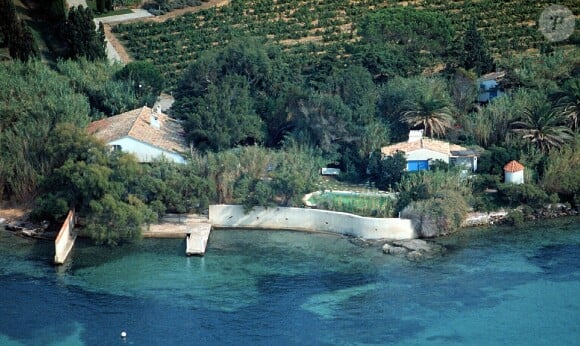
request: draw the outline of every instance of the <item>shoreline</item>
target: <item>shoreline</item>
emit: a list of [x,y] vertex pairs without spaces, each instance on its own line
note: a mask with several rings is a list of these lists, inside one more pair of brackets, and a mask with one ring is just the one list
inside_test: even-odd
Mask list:
[[[208,228],[219,230],[255,230],[304,232],[308,233],[329,234],[346,237],[360,238],[353,234],[347,234],[309,227],[286,227],[281,224],[267,227],[262,227],[252,224],[248,225],[236,224],[229,225],[219,224],[213,225],[209,217],[198,214],[166,214],[158,223],[147,225],[142,232],[142,238],[171,239],[185,238],[188,233],[193,233]],[[504,225],[515,227],[519,224],[545,220],[562,219],[569,217],[579,217],[580,213],[576,210],[563,204],[557,204],[538,209],[534,209],[532,213],[524,214],[522,207],[490,212],[470,212],[460,228],[456,233],[464,229],[468,229],[492,226]],[[0,228],[19,236],[29,238],[53,241],[52,237],[47,237],[10,230],[8,226],[13,224],[30,226],[24,229],[37,229],[36,225],[29,222],[28,217],[30,210],[24,207],[11,207],[9,208],[0,208]],[[515,221],[510,219],[514,213],[520,214],[521,218]],[[307,207],[297,209],[312,210]],[[82,232],[79,236],[86,237]]]

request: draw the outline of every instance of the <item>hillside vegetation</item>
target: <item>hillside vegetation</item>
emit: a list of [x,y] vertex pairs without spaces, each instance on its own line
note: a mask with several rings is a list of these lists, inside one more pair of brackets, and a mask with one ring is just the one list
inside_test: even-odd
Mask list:
[[[554,3],[546,0],[512,0],[499,2],[494,0],[468,1],[426,0],[422,1],[340,0],[327,1],[317,0],[253,0],[232,0],[230,4],[175,18],[162,23],[146,22],[119,25],[115,27],[115,32],[126,46],[134,59],[151,61],[163,71],[170,85],[175,85],[181,71],[197,58],[199,53],[213,47],[220,46],[240,37],[254,36],[283,45],[290,61],[298,65],[316,65],[321,59],[346,61],[359,57],[365,50],[360,35],[360,26],[368,15],[381,8],[407,5],[447,18],[452,26],[455,42],[467,28],[472,17],[477,17],[478,27],[486,39],[493,53],[500,55],[532,49],[545,49],[546,42],[537,28],[537,22],[543,9]],[[572,0],[558,1],[577,14],[580,9],[580,4]],[[575,33],[565,44],[578,43],[578,28]],[[441,62],[433,58],[430,68],[436,68]],[[426,27],[427,30],[438,31],[439,27]]]

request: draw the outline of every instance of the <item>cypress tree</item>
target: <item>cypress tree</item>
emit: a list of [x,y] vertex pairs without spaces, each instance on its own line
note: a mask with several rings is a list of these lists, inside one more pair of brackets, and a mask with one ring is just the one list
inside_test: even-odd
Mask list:
[[17,22],[16,10],[12,0],[0,0],[0,30],[5,43],[8,46],[13,39],[12,39],[16,34],[15,30]]
[[12,0],[0,0],[0,27],[4,42],[4,44],[8,47],[10,56],[20,60],[25,61],[38,55],[38,51],[32,33],[26,24],[18,18],[15,7]]
[[104,30],[101,24],[98,30],[95,30],[92,11],[90,9],[80,6],[76,8],[71,8],[69,12],[64,34],[68,42],[70,56],[74,58],[86,57],[87,59],[92,61],[106,58]]
[[9,43],[9,52],[11,57],[18,59],[22,61],[26,61],[37,56],[38,54],[38,50],[35,44],[34,38],[28,26],[19,19],[14,29],[14,34],[12,38]]
[[485,39],[477,29],[476,20],[472,17],[469,27],[465,33],[464,38],[462,62],[465,69],[469,70],[473,69],[478,76],[495,70],[495,63],[489,52]]

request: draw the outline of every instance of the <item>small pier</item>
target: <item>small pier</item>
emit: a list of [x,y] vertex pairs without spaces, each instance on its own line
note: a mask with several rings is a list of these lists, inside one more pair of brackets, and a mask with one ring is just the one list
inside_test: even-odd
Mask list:
[[200,224],[189,232],[186,236],[186,255],[190,256],[193,255],[204,255],[206,248],[211,229],[211,224]]
[[178,238],[186,240],[186,255],[204,255],[212,226],[208,218],[194,215],[168,215],[158,224],[150,225],[149,229],[143,232],[143,238]]

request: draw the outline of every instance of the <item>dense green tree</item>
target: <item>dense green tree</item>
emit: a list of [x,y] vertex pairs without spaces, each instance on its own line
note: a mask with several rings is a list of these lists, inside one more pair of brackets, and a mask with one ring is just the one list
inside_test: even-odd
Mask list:
[[105,12],[105,0],[96,0],[96,8],[97,12],[101,13]]
[[549,193],[557,193],[561,196],[563,201],[574,203],[576,206],[580,205],[580,154],[580,139],[576,135],[576,139],[569,145],[565,147],[560,151],[555,151],[550,153],[544,174],[540,185]]
[[376,107],[378,96],[377,88],[373,80],[372,76],[367,69],[359,65],[352,65],[342,69],[337,69],[326,80],[323,87],[323,91],[340,97],[346,106],[351,109],[353,122],[360,126],[364,126],[374,121],[376,114]]
[[293,137],[299,140],[299,142],[320,148],[326,156],[332,160],[339,160],[340,156],[339,149],[344,145],[355,142],[358,138],[356,132],[352,131],[356,125],[352,121],[352,112],[350,108],[344,104],[340,97],[332,95],[319,93],[315,93],[300,105],[299,114],[296,115],[296,125],[293,132]]
[[558,91],[549,96],[554,100],[556,107],[556,112],[557,112],[567,118],[567,122],[573,130],[578,130],[578,125],[580,114],[580,79],[576,78],[573,78],[566,81],[562,86],[561,90]]
[[[59,72],[68,78],[70,84],[77,92],[82,93],[88,98],[91,108],[91,115],[96,118],[118,114],[146,105],[151,106],[159,94],[156,94],[157,88],[150,84],[153,80],[146,77],[143,78],[146,84],[145,91],[140,93],[137,92],[138,87],[128,74],[121,73],[124,69],[122,64],[111,64],[105,60],[95,61],[91,62],[84,58],[76,60],[61,60],[57,62],[57,68]],[[140,77],[140,71],[136,74]]]
[[84,57],[90,61],[98,60],[106,58],[104,35],[102,25],[95,31],[94,18],[92,11],[83,6],[69,8],[67,20],[63,28],[63,35],[69,47],[69,55],[76,59]]
[[[259,40],[251,38],[246,38],[233,41],[224,47],[203,52],[195,62],[186,70],[175,93],[176,100],[172,108],[172,114],[181,119],[187,119],[193,116],[198,117],[200,111],[206,106],[209,99],[215,97],[208,94],[217,92],[216,88],[220,88],[225,84],[231,84],[234,79],[245,79],[244,93],[247,97],[247,103],[252,109],[250,114],[255,114],[268,125],[255,127],[261,133],[260,140],[267,140],[268,144],[277,145],[292,126],[288,124],[293,121],[284,108],[297,104],[291,91],[300,89],[292,81],[298,75],[289,71],[288,67],[284,62],[281,50],[273,46],[265,45]],[[219,131],[227,134],[230,130],[237,131],[228,127],[224,127]],[[268,137],[263,133],[266,128],[268,132]],[[192,137],[199,137],[199,134],[191,134]]]
[[153,213],[139,200],[135,198],[129,198],[128,202],[121,201],[115,196],[106,193],[102,198],[90,201],[90,212],[87,218],[87,224],[86,228],[87,232],[96,243],[111,246],[115,246],[125,241],[129,241],[140,238],[143,226],[153,221],[154,217]]
[[12,58],[25,61],[38,56],[38,49],[31,31],[27,24],[23,20],[19,18],[12,0],[0,0],[0,32]]
[[60,22],[64,21],[66,18],[66,12],[68,8],[68,4],[67,4],[66,0],[46,0],[48,1],[43,1],[41,5],[43,9],[50,19]]
[[110,152],[106,147],[92,139],[82,130],[65,126],[57,129],[63,136],[59,139],[67,142],[54,141],[48,145],[55,158],[65,159],[64,163],[56,168],[44,179],[36,208],[33,212],[33,217],[52,220],[59,220],[65,216],[68,208],[75,208],[78,214],[84,216],[87,221],[87,233],[99,244],[116,245],[123,241],[129,241],[139,237],[143,226],[155,220],[154,212],[129,190],[131,184],[143,177],[143,170],[132,156],[119,152]]
[[478,76],[495,70],[495,63],[490,53],[490,51],[483,36],[478,30],[475,18],[471,19],[469,26],[464,35],[463,42],[463,55],[461,58],[463,67],[468,70],[473,69]]
[[489,174],[504,178],[503,177],[503,169],[504,165],[513,160],[521,160],[522,152],[521,154],[521,149],[513,145],[498,146],[492,145],[480,155],[478,162],[478,173],[483,174]]
[[83,128],[88,122],[89,107],[85,97],[75,92],[69,85],[66,78],[60,75],[38,60],[27,63],[13,62],[0,65],[0,94],[7,96],[0,103],[0,171],[0,193],[4,198],[24,201],[36,194],[37,186],[44,176],[53,169],[52,157],[47,152],[47,144],[56,133],[55,128],[62,123],[69,123]]
[[39,53],[32,33],[29,27],[22,21],[19,19],[14,29],[13,35],[9,43],[9,50],[11,57],[24,61],[37,57]]
[[375,183],[376,187],[382,190],[390,190],[398,184],[404,175],[406,169],[407,161],[404,153],[398,151],[395,155],[383,158],[379,149],[378,151],[373,152],[369,160],[368,168],[370,181]]
[[543,104],[532,108],[525,108],[519,120],[512,123],[512,131],[522,136],[521,138],[535,145],[540,151],[545,153],[555,148],[560,148],[566,143],[572,140],[573,134],[569,127],[566,126],[566,118],[563,114],[556,111],[548,101]]
[[12,0],[0,0],[0,33],[6,45],[8,45],[12,40],[14,35],[14,31],[16,27],[18,22],[18,18],[14,4]]
[[476,75],[459,67],[454,73],[449,85],[449,90],[452,97],[453,103],[459,114],[467,114],[475,109],[479,91],[477,87],[476,79]]
[[405,76],[419,72],[428,67],[432,67],[446,58],[454,35],[454,30],[450,21],[444,15],[424,10],[419,10],[409,7],[390,7],[371,12],[357,24],[357,31],[362,37],[361,42],[353,50],[355,61],[361,61],[378,79],[382,76],[389,78],[395,75]]
[[249,84],[245,77],[233,75],[225,78],[221,83],[209,85],[206,93],[196,101],[196,106],[187,117],[184,126],[188,137],[197,148],[204,149],[221,150],[244,144],[251,144],[259,142],[264,138],[264,126],[253,107],[253,100],[250,96]]
[[134,86],[137,97],[141,99],[147,99],[149,105],[152,105],[156,98],[165,87],[165,82],[163,77],[159,70],[152,63],[145,61],[135,61],[129,63],[116,73],[115,74],[116,79],[129,82],[130,84]]

